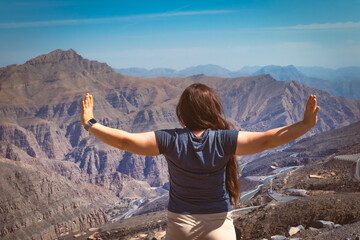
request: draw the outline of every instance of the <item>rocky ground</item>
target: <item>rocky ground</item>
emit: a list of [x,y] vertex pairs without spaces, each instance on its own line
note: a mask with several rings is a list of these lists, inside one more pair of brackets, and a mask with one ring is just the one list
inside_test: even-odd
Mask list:
[[348,193],[346,194],[327,194],[302,198],[286,202],[271,203],[265,206],[255,210],[253,212],[238,218],[235,222],[235,226],[239,228],[243,235],[243,239],[254,239],[269,238],[275,235],[281,235],[288,236],[288,228],[294,226],[302,225],[306,230],[310,227],[312,222],[316,220],[327,220],[341,225],[352,224],[360,219],[360,193]]
[[293,236],[295,237],[303,239],[321,240],[326,239],[337,239],[346,239],[348,238],[353,240],[360,236],[360,222],[355,222],[355,223],[344,225],[334,229],[324,229],[312,230],[308,229]]
[[[116,222],[103,225],[98,228],[89,229],[86,231],[82,231],[59,238],[59,240],[66,240],[77,239],[82,240],[89,239],[108,239],[106,240],[115,239],[133,240],[138,239],[153,239],[160,240],[165,236],[165,232],[167,221],[167,211],[160,211],[133,217]],[[95,238],[91,238],[91,236]]]
[[[289,172],[283,173],[273,180],[273,190],[279,194],[289,195],[288,189],[296,189],[306,191],[306,197],[302,197],[286,202],[277,202],[273,200],[267,192],[270,187],[269,183],[265,184],[262,189],[256,197],[245,204],[248,205],[260,205],[263,206],[246,215],[239,217],[235,222],[235,226],[241,230],[242,234],[242,239],[258,239],[265,238],[270,239],[271,236],[278,235],[289,236],[288,231],[289,227],[302,225],[306,230],[295,236],[304,239],[344,239],[348,238],[353,239],[360,234],[359,224],[360,216],[360,183],[354,177],[355,167],[355,163],[351,162],[338,160],[334,159],[335,154],[305,166]],[[326,220],[342,225],[335,229],[309,230],[315,220]]]

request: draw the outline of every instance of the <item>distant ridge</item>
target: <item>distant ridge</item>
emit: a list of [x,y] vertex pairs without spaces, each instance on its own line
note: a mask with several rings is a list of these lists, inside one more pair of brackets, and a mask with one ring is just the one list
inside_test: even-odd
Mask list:
[[167,68],[156,68],[148,70],[144,68],[133,68],[115,69],[115,71],[121,73],[132,76],[143,77],[187,77],[202,74],[210,76],[225,77],[232,77],[231,73],[232,72],[228,70],[217,65],[210,64],[206,65],[200,65],[192,67],[177,71],[178,70]]
[[208,76],[212,76],[229,78],[249,76],[254,76],[264,74],[270,74],[275,79],[279,81],[297,81],[308,86],[326,91],[336,96],[342,96],[356,100],[360,100],[360,67],[350,67],[340,68],[335,70],[318,67],[296,67],[292,65],[286,66],[282,66],[270,65],[262,67],[258,66],[246,66],[237,71],[231,71],[217,65],[209,64],[191,67],[181,70],[176,70],[168,68],[157,68],[148,70],[144,68],[135,68],[115,69],[115,71],[121,73],[132,76],[147,77],[155,77],[159,76],[168,77],[186,77],[194,75],[203,74]]
[[[279,79],[284,77],[279,73],[283,72],[288,75],[290,71],[297,75],[292,76],[294,77],[308,77],[331,81],[360,81],[360,67],[355,67],[357,66],[339,68],[335,70],[321,67],[306,67],[290,65],[286,66],[273,65],[261,66],[245,66],[236,71],[231,71],[223,67],[213,64],[209,64],[205,65],[201,65],[185,68],[186,69],[177,70],[169,68],[156,68],[150,69],[133,67],[129,68],[113,69],[117,72],[132,76],[145,77],[154,77],[158,76],[167,77],[187,77],[193,75],[203,74],[208,76],[229,77],[237,77],[250,76],[262,74],[279,72],[278,77],[272,76],[277,80],[284,81],[284,80]],[[293,80],[297,79],[290,79]]]
[[281,81],[290,81],[294,80],[299,81],[301,84],[306,77],[305,75],[304,75],[296,69],[296,67],[292,65],[286,66],[285,67],[273,65],[268,65],[270,66],[266,66],[251,74],[252,75],[254,76],[264,74],[269,74],[275,79]]

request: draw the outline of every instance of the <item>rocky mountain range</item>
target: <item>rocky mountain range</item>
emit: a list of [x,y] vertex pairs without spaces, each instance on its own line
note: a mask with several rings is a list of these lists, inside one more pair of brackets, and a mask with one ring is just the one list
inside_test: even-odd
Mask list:
[[279,81],[297,81],[308,86],[326,91],[336,96],[342,96],[353,99],[358,100],[360,99],[360,67],[347,67],[334,70],[320,67],[296,67],[292,65],[286,66],[280,66],[272,65],[260,67],[261,66],[247,66],[237,71],[232,71],[216,65],[211,64],[207,65],[201,65],[180,70],[176,70],[167,68],[157,68],[148,70],[143,68],[132,68],[116,69],[117,72],[133,76],[148,77],[164,76],[169,77],[187,77],[192,75],[203,74],[209,76],[213,76],[229,78],[249,76],[255,76],[263,74],[270,74],[275,79]]
[[[79,225],[69,226],[70,221],[82,222],[66,211],[78,210],[77,216],[95,216],[80,228],[84,228],[106,221],[102,214],[101,207],[114,202],[119,198],[155,195],[154,189],[168,183],[167,164],[162,156],[150,157],[138,156],[106,146],[87,133],[80,124],[80,103],[87,91],[93,94],[95,103],[94,114],[98,121],[105,125],[133,132],[149,131],[157,129],[179,127],[175,112],[175,107],[178,98],[185,87],[196,82],[205,83],[217,91],[223,102],[227,118],[239,129],[251,131],[262,131],[301,120],[307,97],[311,94],[317,94],[320,108],[318,125],[307,136],[348,125],[360,120],[360,101],[333,96],[326,92],[310,88],[295,81],[277,81],[268,74],[247,77],[233,78],[214,77],[199,75],[182,78],[158,77],[144,78],[124,75],[116,72],[106,64],[85,59],[72,50],[65,51],[56,50],[50,53],[36,57],[21,65],[11,65],[0,69],[0,152],[3,176],[7,179],[2,181],[0,186],[6,198],[0,205],[1,224],[0,228],[1,236],[10,239],[16,237],[21,238],[30,226],[37,226],[37,233],[45,239],[79,228]],[[46,220],[49,225],[41,225],[45,220],[63,214],[62,222],[66,230],[56,230],[54,220]],[[18,219],[26,219],[39,208],[48,210],[40,211],[38,219],[29,218],[25,224]],[[93,207],[94,201],[89,200],[89,194],[99,201]],[[79,193],[74,194],[74,187],[82,189]],[[41,207],[37,206],[34,199],[39,199]],[[19,200],[19,209],[12,207]],[[45,202],[45,196],[53,200]],[[88,199],[79,205],[79,200]],[[63,210],[56,210],[61,205]],[[89,207],[97,212],[90,212]],[[47,215],[48,211],[56,213]],[[60,180],[63,184],[58,186]]]

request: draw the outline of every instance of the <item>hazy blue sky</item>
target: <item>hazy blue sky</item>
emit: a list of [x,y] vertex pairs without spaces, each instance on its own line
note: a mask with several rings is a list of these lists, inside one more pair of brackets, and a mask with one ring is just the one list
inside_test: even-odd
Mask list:
[[107,63],[114,68],[137,67],[153,68],[158,67],[168,67],[178,69],[201,64],[216,64],[231,70],[237,70],[246,65],[287,65],[308,66],[312,65],[329,67],[360,66],[360,0],[309,0],[230,1],[226,0],[216,1],[209,0],[199,1],[146,1],[128,0],[124,1],[88,0],[69,1],[65,0],[28,0],[16,1],[0,0],[0,67],[12,64],[23,64],[26,60],[59,48],[65,50],[72,48],[85,58]]

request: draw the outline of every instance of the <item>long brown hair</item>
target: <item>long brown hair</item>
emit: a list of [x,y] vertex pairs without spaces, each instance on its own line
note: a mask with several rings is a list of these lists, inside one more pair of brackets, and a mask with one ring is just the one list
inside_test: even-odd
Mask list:
[[[176,113],[180,123],[184,127],[186,126],[189,130],[194,131],[204,130],[209,128],[213,130],[220,129],[235,129],[233,125],[230,122],[226,121],[223,107],[215,91],[204,84],[197,83],[191,85],[185,89],[180,98],[176,109]],[[226,188],[229,194],[231,204],[235,205],[239,199],[239,192],[238,165],[235,156],[231,156],[226,167]]]

